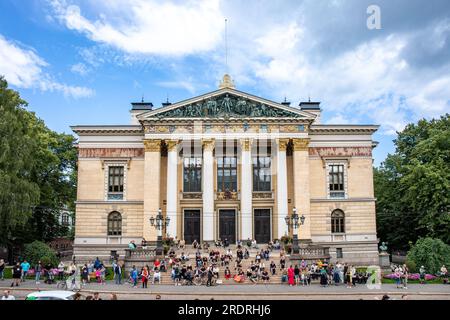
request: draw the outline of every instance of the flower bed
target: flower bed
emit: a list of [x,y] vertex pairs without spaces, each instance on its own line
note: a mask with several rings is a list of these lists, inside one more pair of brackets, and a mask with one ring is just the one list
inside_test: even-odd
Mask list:
[[[408,274],[408,280],[420,280],[420,275],[417,273],[411,273],[413,274]],[[398,276],[394,273],[389,274],[382,276],[387,279],[396,279],[397,277]],[[437,277],[431,274],[426,274],[424,279],[428,281],[436,279]]]

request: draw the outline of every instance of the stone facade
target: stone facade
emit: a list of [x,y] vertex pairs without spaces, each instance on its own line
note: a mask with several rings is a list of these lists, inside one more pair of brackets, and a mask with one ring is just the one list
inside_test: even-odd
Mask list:
[[[74,254],[78,261],[92,260],[97,256],[108,259],[112,253],[124,254],[128,243],[132,240],[139,244],[143,238],[152,241],[156,240],[157,230],[149,224],[160,209],[163,215],[170,218],[169,226],[162,231],[164,236],[186,238],[193,235],[201,241],[214,241],[225,234],[234,240],[252,238],[273,240],[298,231],[298,239],[329,248],[332,259],[361,265],[378,264],[378,259],[372,167],[372,148],[376,145],[371,138],[378,126],[348,125],[323,125],[319,123],[320,109],[310,112],[250,95],[226,86],[207,94],[153,110],[132,111],[132,125],[116,126],[75,126],[71,128],[79,135],[78,188],[75,231]],[[232,180],[236,182],[236,190],[219,190],[220,152],[229,147],[237,162]],[[184,191],[186,178],[184,161],[193,144],[194,155],[201,163],[201,188],[196,192]],[[255,190],[254,162],[263,145],[268,146],[270,186],[262,191]],[[304,224],[297,229],[288,229],[284,218],[292,213],[294,208],[305,217]],[[345,214],[343,230],[333,230],[332,213],[336,209]],[[331,184],[333,164],[341,170],[338,194]],[[114,168],[121,168],[119,177],[114,178]],[[263,109],[252,112],[247,105]],[[207,107],[215,108],[212,114]]]

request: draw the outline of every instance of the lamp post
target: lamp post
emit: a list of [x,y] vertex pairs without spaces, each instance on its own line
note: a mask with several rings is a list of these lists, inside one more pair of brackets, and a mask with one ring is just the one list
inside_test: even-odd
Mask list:
[[168,226],[170,221],[170,217],[163,217],[161,208],[158,209],[158,213],[155,218],[152,216],[149,218],[151,226],[155,227],[158,232],[156,250],[156,255],[162,255],[163,253],[162,238],[162,232],[163,228]]
[[298,236],[296,230],[298,229],[299,225],[303,225],[305,220],[305,216],[303,214],[300,218],[297,212],[297,210],[294,206],[292,215],[290,217],[289,215],[285,217],[286,224],[287,224],[289,229],[293,227],[293,237],[292,254],[299,254]]

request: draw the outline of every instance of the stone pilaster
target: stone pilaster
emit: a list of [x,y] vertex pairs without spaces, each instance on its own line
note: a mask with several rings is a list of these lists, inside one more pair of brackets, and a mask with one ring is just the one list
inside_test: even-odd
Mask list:
[[241,204],[240,211],[241,227],[242,233],[241,238],[244,240],[249,239],[247,238],[253,239],[252,226],[253,217],[252,210],[252,197],[253,193],[252,186],[252,160],[251,149],[252,139],[240,139],[241,149],[241,179],[240,194]]
[[289,142],[289,139],[277,139],[276,141],[278,146],[277,151],[277,194],[276,198],[277,200],[277,226],[278,224],[277,233],[277,238],[279,239],[283,236],[288,234],[288,227],[285,221],[285,217],[289,214],[288,209],[288,200],[287,177],[287,173],[286,152],[287,146]]
[[203,160],[202,164],[203,170],[202,182],[203,200],[202,224],[203,236],[203,241],[214,241],[214,161],[213,152],[215,145],[215,139],[206,139],[202,140],[203,150]]
[[149,220],[151,216],[156,216],[157,212],[160,207],[160,173],[161,151],[161,140],[157,139],[151,139],[147,140],[144,140],[145,153],[144,176],[144,210],[142,226],[143,226],[143,237],[149,241],[156,240],[157,232],[155,228],[151,226]]
[[301,240],[311,240],[311,225],[310,206],[309,163],[309,150],[308,152],[309,139],[303,138],[292,139],[293,147],[293,166],[294,188],[294,205],[297,209],[298,216],[305,215],[305,220],[304,225],[300,226],[298,230],[298,238]]
[[167,160],[167,185],[166,210],[166,214],[170,219],[167,231],[168,236],[174,238],[177,236],[178,216],[177,210],[178,204],[178,149],[178,140],[166,140],[165,142],[167,146],[168,155]]

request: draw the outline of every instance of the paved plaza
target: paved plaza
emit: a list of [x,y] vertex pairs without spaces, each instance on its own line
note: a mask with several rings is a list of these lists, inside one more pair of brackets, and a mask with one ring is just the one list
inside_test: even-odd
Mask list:
[[[148,289],[138,288],[133,288],[128,284],[117,285],[112,282],[102,285],[93,283],[83,287],[79,293],[89,296],[98,291],[103,299],[109,299],[109,293],[116,293],[120,299],[154,300],[158,294],[163,299],[176,299],[189,300],[198,299],[202,300],[211,298],[225,300],[278,299],[324,300],[356,300],[360,299],[369,300],[380,299],[385,293],[394,299],[401,299],[406,294],[406,299],[415,300],[419,299],[432,300],[450,300],[450,285],[432,284],[410,284],[407,289],[397,289],[395,284],[382,284],[380,289],[370,289],[365,285],[360,285],[349,289],[345,285],[324,287],[316,284],[306,287],[298,286],[290,287],[286,285],[276,284],[266,285],[262,284],[252,285],[220,285],[212,287],[198,286],[149,285]],[[41,284],[37,285],[32,281],[28,281],[15,288],[9,288],[9,280],[0,281],[0,290],[11,289],[13,295],[18,299],[24,298],[29,292],[40,290],[56,290],[56,285]]]

